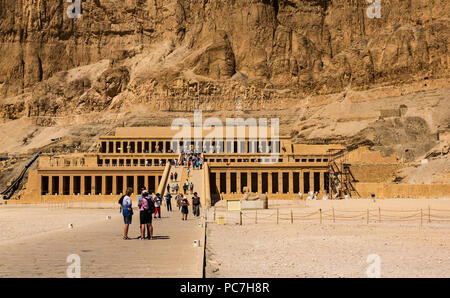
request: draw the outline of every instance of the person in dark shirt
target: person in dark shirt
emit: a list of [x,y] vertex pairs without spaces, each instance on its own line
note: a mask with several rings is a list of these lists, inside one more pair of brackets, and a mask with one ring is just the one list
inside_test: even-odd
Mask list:
[[181,200],[181,204],[180,202],[181,208],[182,220],[187,220],[188,210],[189,203],[187,198],[185,197],[184,196]]
[[166,205],[167,207],[167,211],[172,211],[171,201],[172,195],[169,193],[168,192],[165,196]]
[[200,215],[200,209],[201,205],[200,200],[200,196],[199,198],[197,192],[194,192],[194,196],[192,198],[193,212],[194,216],[199,217]]

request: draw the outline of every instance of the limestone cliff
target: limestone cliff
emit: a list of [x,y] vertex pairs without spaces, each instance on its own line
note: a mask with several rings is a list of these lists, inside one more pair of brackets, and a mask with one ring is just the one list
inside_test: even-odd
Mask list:
[[448,77],[449,0],[381,0],[381,18],[369,18],[366,11],[370,4],[363,0],[127,0],[83,0],[81,18],[69,19],[66,10],[70,4],[62,0],[1,0],[0,5],[0,95],[1,117],[5,119],[64,115],[68,111],[77,114],[110,109],[122,110],[136,103],[142,103],[155,110],[192,110],[199,107],[205,110],[238,109],[251,110],[288,107],[279,104],[285,100],[301,102],[310,95],[338,93],[344,90],[362,90],[381,85],[395,85],[418,80]]

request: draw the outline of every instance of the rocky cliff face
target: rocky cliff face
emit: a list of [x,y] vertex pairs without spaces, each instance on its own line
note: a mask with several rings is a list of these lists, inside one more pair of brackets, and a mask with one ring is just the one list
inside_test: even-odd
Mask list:
[[381,18],[369,18],[365,10],[371,5],[364,0],[149,0],[82,0],[82,18],[69,19],[66,11],[69,4],[62,0],[1,0],[0,5],[0,92],[1,118],[12,119],[23,117],[62,115],[68,111],[79,114],[110,109],[119,110],[128,108],[136,103],[143,103],[155,110],[190,110],[201,108],[205,110],[234,109],[288,108],[279,105],[282,100],[302,101],[309,95],[335,93],[350,89],[359,90],[381,85],[393,85],[428,78],[448,77],[449,2],[445,0],[381,0]]

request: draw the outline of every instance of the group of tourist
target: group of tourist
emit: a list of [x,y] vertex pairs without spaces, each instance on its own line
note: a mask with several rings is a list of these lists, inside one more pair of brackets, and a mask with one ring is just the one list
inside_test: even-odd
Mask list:
[[[137,239],[153,239],[153,233],[152,218],[161,218],[161,205],[163,201],[159,192],[151,196],[146,189],[142,189],[138,201],[140,224],[140,235]],[[193,183],[187,180],[183,186],[184,194],[180,194],[178,184],[176,186],[172,185],[172,191],[171,193],[170,183],[167,187],[167,192],[163,199],[168,212],[172,212],[172,193],[175,193],[176,194],[175,198],[177,206],[181,214],[181,220],[187,220],[190,204],[186,195],[188,186],[194,196],[191,198],[192,204],[192,210],[195,217],[199,217],[201,204],[197,192],[193,192],[194,187]],[[123,240],[129,240],[128,234],[129,226],[132,223],[133,209],[131,197],[133,190],[132,188],[128,188],[125,195],[120,198],[119,203],[121,207],[124,219],[124,225]],[[177,179],[177,173],[170,173],[171,180]]]
[[203,157],[201,153],[189,152],[183,152],[182,151],[180,160],[178,161],[178,165],[183,166],[187,166],[189,172],[191,165],[193,169],[202,169],[203,167],[204,161]]
[[[161,218],[161,205],[162,199],[160,194],[158,193],[152,196],[148,192],[147,190],[143,189],[138,199],[138,203],[140,223],[140,235],[139,239],[143,240],[147,238],[148,240],[152,239],[153,235],[153,230],[152,221],[153,217],[156,218]],[[119,205],[121,206],[122,212],[124,219],[124,230],[123,239],[126,240],[130,239],[128,236],[129,225],[132,223],[133,209],[131,197],[133,190],[131,187],[126,190],[126,194],[119,199]],[[145,232],[147,229],[147,236],[145,236]]]
[[[189,212],[189,208],[190,204],[186,196],[179,193],[176,197],[177,206],[181,212],[182,216],[182,220],[187,220],[187,216]],[[192,205],[193,213],[195,217],[199,217],[200,215],[200,206],[201,208],[200,198],[196,192],[194,192],[192,199],[191,197],[192,203]]]

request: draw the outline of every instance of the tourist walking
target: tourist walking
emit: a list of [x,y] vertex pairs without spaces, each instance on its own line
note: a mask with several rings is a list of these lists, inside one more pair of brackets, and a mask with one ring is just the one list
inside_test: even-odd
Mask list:
[[189,178],[190,169],[188,165],[187,172],[187,177]]
[[181,202],[181,195],[179,194],[177,194],[175,198],[176,202],[177,208],[179,208],[180,211],[181,208],[181,204],[180,206]]
[[174,174],[174,181],[177,181],[177,177],[178,175],[176,171]]
[[200,215],[200,209],[201,205],[200,200],[200,196],[199,198],[197,192],[195,192],[193,197],[192,198],[192,202],[193,212],[194,216],[199,217]]
[[172,171],[170,175],[170,180],[173,181],[174,177],[174,175]]
[[170,185],[168,182],[167,187],[167,193],[170,193]]
[[171,203],[172,195],[170,193],[167,193],[165,196],[166,205],[167,207],[167,211],[170,211],[171,213],[172,209]]
[[158,192],[155,196],[153,201],[154,203],[155,208],[154,217],[155,218],[157,217],[156,215],[158,214],[158,218],[161,218],[161,197],[159,193]]
[[192,181],[190,184],[190,193],[192,194],[194,189],[194,185]]
[[124,228],[123,239],[125,240],[129,240],[128,233],[129,226],[132,222],[132,218],[133,214],[132,205],[131,195],[133,191],[130,187],[126,190],[126,194],[123,198],[122,203],[122,208],[124,220]]
[[185,194],[187,193],[188,186],[189,185],[185,183],[183,186],[184,195]]
[[187,220],[188,210],[189,203],[187,197],[183,197],[183,199],[181,201],[181,208],[182,220]]
[[152,221],[152,215],[150,212],[150,206],[148,197],[148,193],[145,189],[141,196],[141,198],[138,204],[140,212],[140,220],[141,234],[140,239],[143,240],[146,238],[145,235],[146,227],[147,231],[148,239],[151,239],[152,235],[153,229],[151,225]]

